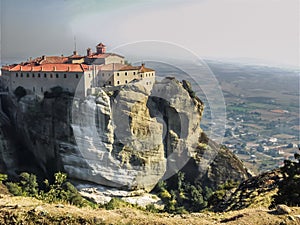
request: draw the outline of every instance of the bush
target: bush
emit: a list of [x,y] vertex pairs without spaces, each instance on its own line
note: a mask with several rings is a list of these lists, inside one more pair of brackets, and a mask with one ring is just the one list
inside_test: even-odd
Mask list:
[[158,210],[154,204],[149,204],[147,205],[146,206],[146,211],[148,211],[152,213],[158,213],[159,212],[159,208]]
[[273,207],[277,204],[285,204],[289,206],[300,206],[300,155],[296,152],[294,156],[296,161],[285,160],[284,165],[281,169],[282,175],[283,173],[283,178],[280,182],[278,186],[278,190],[277,195],[274,196],[273,201],[271,205],[271,207]]
[[8,176],[5,174],[1,174],[0,172],[0,184],[2,184],[2,182],[7,180]]
[[51,203],[56,202],[60,202],[67,203],[79,206],[84,206],[89,205],[94,208],[94,203],[88,201],[81,196],[78,191],[71,183],[67,181],[67,175],[63,173],[59,172],[54,174],[54,183],[50,185],[48,180],[45,180],[44,183],[46,187],[45,190],[39,190],[37,181],[35,175],[24,172],[20,174],[20,182],[7,182],[6,185],[8,189],[13,195],[22,196],[26,196],[35,197],[41,200]]
[[215,209],[213,210],[217,210],[217,208],[220,202],[229,194],[231,190],[237,187],[238,187],[239,183],[232,180],[228,180],[228,181],[218,187],[218,188],[215,192],[211,193],[211,194],[208,200],[209,206],[211,206]]
[[26,196],[37,197],[38,195],[38,184],[36,180],[36,176],[35,175],[24,172],[19,175],[20,181],[16,183],[10,182],[6,183],[6,185],[8,189],[13,195],[22,196]]
[[119,198],[112,198],[108,203],[104,204],[104,207],[108,210],[118,209],[121,208],[131,206],[131,204],[124,201]]
[[160,181],[157,185],[156,189],[158,190],[158,195],[162,200],[165,206],[164,211],[171,213],[184,213],[188,211],[196,212],[201,210],[207,207],[207,203],[208,199],[212,194],[211,189],[207,187],[203,190],[201,184],[197,183],[192,184],[188,183],[185,179],[185,174],[181,172],[177,172],[177,183],[173,188],[169,188],[165,181]]
[[67,180],[67,175],[63,173],[59,172],[54,174],[54,183],[50,186],[48,180],[45,180],[44,182],[48,191],[45,192],[43,191],[40,192],[40,199],[44,200],[48,202],[63,202],[68,203],[79,206],[83,206],[87,204],[89,202],[83,198],[79,193],[77,189],[69,182]]

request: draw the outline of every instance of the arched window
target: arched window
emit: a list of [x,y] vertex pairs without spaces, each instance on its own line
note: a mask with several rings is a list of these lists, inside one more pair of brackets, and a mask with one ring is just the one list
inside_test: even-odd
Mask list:
[[120,81],[117,81],[117,84],[120,84]]

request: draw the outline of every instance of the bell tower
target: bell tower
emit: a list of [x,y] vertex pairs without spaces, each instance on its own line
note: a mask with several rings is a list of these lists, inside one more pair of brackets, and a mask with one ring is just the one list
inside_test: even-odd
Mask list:
[[105,54],[106,52],[106,47],[102,42],[100,43],[96,46],[96,50],[97,54]]

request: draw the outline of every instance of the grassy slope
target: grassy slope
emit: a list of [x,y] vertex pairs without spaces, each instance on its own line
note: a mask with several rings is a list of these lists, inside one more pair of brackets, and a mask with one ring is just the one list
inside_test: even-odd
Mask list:
[[274,224],[280,224],[282,221],[285,224],[300,224],[300,220],[294,215],[300,215],[300,208],[298,207],[292,208],[292,214],[297,221],[292,221],[288,215],[278,215],[272,214],[272,212],[265,208],[244,209],[242,210],[223,213],[214,213],[210,212],[176,215],[172,215],[164,213],[153,213],[147,212],[134,208],[125,208],[112,210],[83,208],[79,208],[69,205],[51,204],[47,204],[35,199],[22,197],[13,197],[1,194],[0,197],[0,224],[18,224],[18,222],[23,221],[23,224],[146,224],[150,225],[155,224],[164,224],[168,225],[175,224],[183,225],[192,224],[244,224],[251,225]]

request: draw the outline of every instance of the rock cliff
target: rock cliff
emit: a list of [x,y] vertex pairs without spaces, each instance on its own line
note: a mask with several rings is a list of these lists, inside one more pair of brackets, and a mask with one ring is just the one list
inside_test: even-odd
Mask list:
[[[150,94],[145,88],[134,83],[123,87],[97,89],[95,94],[83,100],[75,98],[65,93],[47,95],[43,100],[31,95],[26,95],[18,101],[13,96],[2,96],[2,128],[6,127],[4,117],[8,121],[15,135],[13,143],[19,143],[23,150],[16,151],[18,155],[22,151],[32,154],[30,158],[31,164],[35,164],[47,175],[59,170],[67,172],[70,178],[83,182],[91,182],[110,187],[126,190],[136,190],[143,189],[149,192],[160,179],[168,179],[180,170],[184,171],[189,179],[197,179],[211,187],[216,187],[227,179],[240,180],[247,178],[248,174],[241,162],[230,152],[207,138],[200,128],[200,122],[204,106],[200,99],[196,97],[189,83],[185,81],[180,82],[173,78],[167,78],[155,83]],[[6,150],[0,148],[2,159],[8,163],[8,159],[4,157],[7,150],[12,148],[5,147]],[[13,154],[9,159],[14,160]]]

